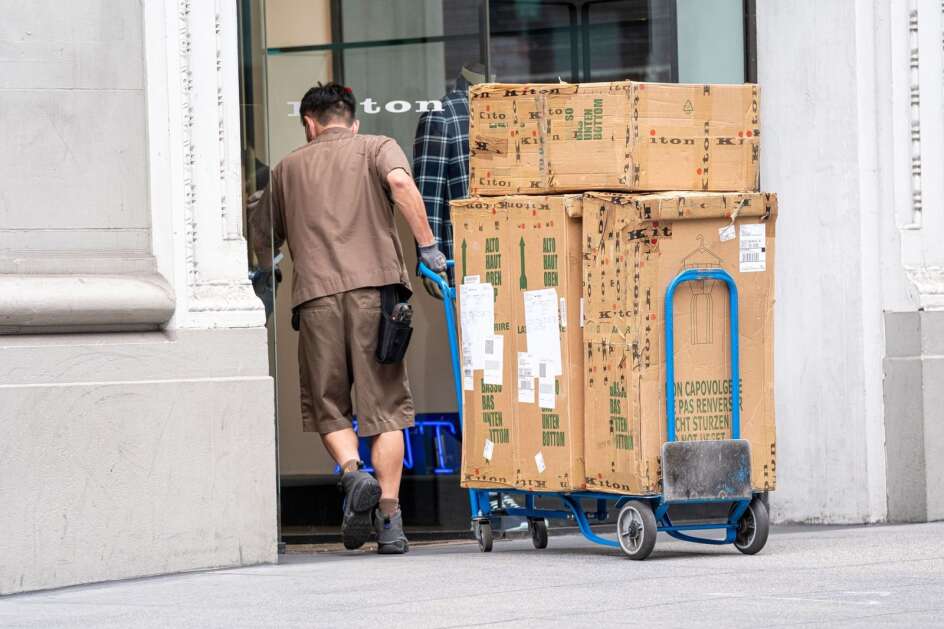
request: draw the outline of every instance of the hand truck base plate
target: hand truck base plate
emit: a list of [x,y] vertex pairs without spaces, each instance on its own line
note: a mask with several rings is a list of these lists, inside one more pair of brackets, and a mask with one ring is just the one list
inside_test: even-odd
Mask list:
[[663,494],[666,503],[678,502],[750,499],[752,495],[750,444],[746,439],[713,441],[676,441],[664,443],[662,448]]

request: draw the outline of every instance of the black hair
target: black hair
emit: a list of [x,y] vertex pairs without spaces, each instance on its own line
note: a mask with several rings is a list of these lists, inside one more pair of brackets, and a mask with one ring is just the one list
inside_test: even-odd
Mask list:
[[335,82],[330,82],[323,86],[319,81],[317,86],[312,87],[305,93],[300,106],[300,116],[309,116],[315,118],[320,124],[325,125],[337,120],[342,121],[349,125],[354,121],[356,108],[354,96],[351,88],[343,86]]

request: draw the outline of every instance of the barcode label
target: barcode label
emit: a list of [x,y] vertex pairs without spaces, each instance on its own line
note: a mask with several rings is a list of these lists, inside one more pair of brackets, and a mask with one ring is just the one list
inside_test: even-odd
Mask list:
[[474,391],[474,383],[471,352],[471,344],[468,340],[464,340],[462,344],[462,368],[463,390],[468,391]]
[[766,224],[761,223],[757,224],[740,224],[739,265],[740,273],[753,272],[766,272]]
[[[554,377],[546,378],[539,378],[538,395],[540,408],[553,410],[556,405],[556,385]],[[542,371],[547,363],[541,363]]]
[[486,338],[484,342],[485,349],[483,383],[491,385],[503,385],[503,336],[499,335],[495,335]]
[[517,374],[518,378],[518,401],[521,403],[527,403],[531,404],[535,403],[534,375],[533,370],[533,361],[531,355],[525,352],[518,352]]

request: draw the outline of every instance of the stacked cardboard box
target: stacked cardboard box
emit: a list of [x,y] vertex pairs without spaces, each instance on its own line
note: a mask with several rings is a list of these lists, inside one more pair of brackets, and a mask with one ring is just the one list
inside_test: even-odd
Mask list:
[[[687,269],[725,269],[735,281],[739,297],[739,332],[741,436],[751,443],[753,487],[766,490],[775,488],[775,435],[773,397],[773,277],[776,195],[757,193],[677,192],[645,195],[589,193],[584,196],[584,276],[587,420],[586,425],[586,487],[622,493],[654,493],[659,491],[661,444],[667,440],[666,403],[665,291],[672,279]],[[681,284],[673,300],[676,420],[678,440],[731,439],[731,346],[728,290],[723,281],[705,280]]]
[[[774,442],[772,392],[772,280],[775,196],[749,192],[717,194],[713,190],[756,191],[758,166],[758,87],[623,83],[572,85],[484,85],[471,89],[471,190],[474,194],[529,193],[491,197],[483,196],[452,202],[465,390],[462,483],[468,487],[511,487],[551,491],[590,489],[623,493],[652,493],[660,490],[659,449],[666,436],[663,298],[667,283],[684,268],[721,267],[733,275],[741,292],[742,435],[751,441],[754,487],[774,488]],[[687,284],[675,296],[677,413],[680,439],[716,439],[730,436],[730,388],[727,295],[719,281]],[[640,191],[690,188],[701,192],[640,193]],[[564,191],[581,191],[576,195],[548,195]]]
[[571,490],[583,486],[584,399],[582,336],[580,332],[581,247],[580,195],[475,197],[451,203],[454,234],[463,353],[464,423],[462,480],[465,485],[481,487],[514,487],[551,491]]
[[756,85],[683,85],[624,81],[586,84],[483,84],[470,89],[470,195],[481,195],[600,190],[706,190],[719,191],[756,190],[758,185],[759,147],[759,92]]

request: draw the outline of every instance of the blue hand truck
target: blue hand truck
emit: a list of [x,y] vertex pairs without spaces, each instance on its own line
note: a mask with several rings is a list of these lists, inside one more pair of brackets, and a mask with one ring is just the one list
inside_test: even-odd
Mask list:
[[[733,279],[724,269],[688,269],[678,274],[666,289],[664,313],[665,317],[667,442],[662,445],[662,494],[626,495],[587,491],[561,492],[533,492],[511,488],[493,489],[469,489],[473,531],[482,552],[491,552],[493,545],[493,531],[505,516],[526,518],[534,548],[545,548],[548,542],[547,519],[573,520],[588,541],[621,550],[631,559],[644,560],[653,551],[658,531],[680,540],[711,545],[733,545],[744,554],[755,554],[765,546],[770,531],[766,493],[753,492],[750,476],[750,444],[740,438],[740,390],[738,336],[738,291]],[[673,297],[679,284],[702,280],[721,280],[729,290],[731,361],[731,439],[718,441],[676,441]],[[442,294],[461,427],[463,398],[456,325],[455,290],[440,276],[421,263],[419,269],[421,276],[436,283]],[[609,520],[610,501],[618,512],[615,540],[600,536],[591,529],[591,519],[600,524]],[[699,505],[715,506],[714,518],[676,518],[675,512]],[[560,500],[561,509],[539,508],[534,504],[537,497]],[[523,497],[524,507],[503,506],[502,494]],[[702,537],[697,531],[724,531],[724,537]],[[583,505],[591,500],[595,505],[595,510],[586,511]],[[492,498],[497,498],[498,509],[492,509]],[[719,506],[723,515],[717,516]]]

